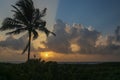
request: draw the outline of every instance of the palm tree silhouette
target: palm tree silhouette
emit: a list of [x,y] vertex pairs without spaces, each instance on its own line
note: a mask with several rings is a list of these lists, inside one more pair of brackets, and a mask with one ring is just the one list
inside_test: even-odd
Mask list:
[[47,8],[44,8],[46,9],[40,11],[40,10],[34,7],[34,4],[32,0],[20,0],[14,5],[11,6],[15,9],[10,11],[14,12],[14,14],[13,18],[9,18],[9,17],[5,19],[4,20],[2,24],[2,27],[0,29],[1,31],[8,30],[14,30],[5,34],[9,35],[14,34],[16,34],[14,35],[19,34],[23,32],[28,31],[29,36],[29,40],[25,48],[22,53],[23,55],[28,49],[28,59],[27,59],[29,62],[30,58],[31,42],[32,33],[33,35],[33,40],[37,39],[38,37],[38,32],[36,30],[42,31],[46,33],[45,34],[48,36],[51,32],[54,36],[55,35],[54,33],[50,31],[45,27],[46,25],[46,21],[42,20],[42,16],[43,18],[46,14],[46,12]]

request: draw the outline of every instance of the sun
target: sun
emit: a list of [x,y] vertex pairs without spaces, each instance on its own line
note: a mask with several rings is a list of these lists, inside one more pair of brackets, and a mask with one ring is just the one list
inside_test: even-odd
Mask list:
[[54,56],[53,52],[41,52],[40,55],[41,58],[45,59],[49,59],[54,57]]
[[46,58],[50,56],[49,55],[47,52],[45,55]]

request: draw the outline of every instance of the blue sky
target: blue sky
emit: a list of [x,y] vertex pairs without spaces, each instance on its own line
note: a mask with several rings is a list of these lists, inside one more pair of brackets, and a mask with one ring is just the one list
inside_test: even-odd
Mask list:
[[60,0],[59,3],[58,11],[57,14],[56,19],[60,19],[70,24],[75,23],[80,23],[86,26],[92,26],[99,31],[103,33],[113,33],[113,31],[116,27],[116,26],[120,25],[120,0]]

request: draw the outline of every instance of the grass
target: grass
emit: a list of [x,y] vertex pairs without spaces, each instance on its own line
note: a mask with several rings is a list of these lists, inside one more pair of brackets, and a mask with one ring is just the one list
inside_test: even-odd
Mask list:
[[119,61],[118,63],[108,63],[92,64],[59,64],[55,62],[47,62],[36,60],[31,60],[31,61],[24,63],[16,64],[4,63],[0,63],[0,80],[119,80],[120,78],[120,65]]

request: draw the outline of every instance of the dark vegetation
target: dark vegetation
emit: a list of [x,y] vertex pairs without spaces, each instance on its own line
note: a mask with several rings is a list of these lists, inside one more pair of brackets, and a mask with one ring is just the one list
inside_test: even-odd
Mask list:
[[38,60],[31,60],[25,63],[16,64],[4,63],[0,63],[0,80],[119,80],[120,78],[120,63],[108,63],[92,64],[59,64],[55,62],[46,62]]

